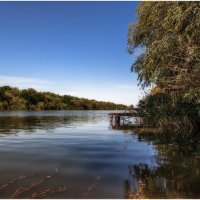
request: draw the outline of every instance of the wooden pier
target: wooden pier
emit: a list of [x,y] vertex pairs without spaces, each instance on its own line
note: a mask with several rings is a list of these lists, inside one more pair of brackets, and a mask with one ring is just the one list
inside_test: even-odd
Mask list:
[[119,128],[121,125],[132,126],[136,127],[141,126],[142,122],[142,117],[135,108],[134,110],[122,112],[109,113],[110,119],[110,123],[113,128]]
[[118,130],[124,129],[141,128],[148,127],[152,127],[152,125],[148,118],[146,117],[148,116],[145,112],[141,112],[141,109],[135,108],[131,109],[133,110],[129,110],[122,112],[115,112],[107,114],[110,116],[110,124],[113,129],[120,129]]
[[122,113],[109,113],[110,118],[110,122],[111,121],[115,120],[115,122],[120,122],[122,118],[124,121],[125,117],[132,117],[133,114],[129,112],[124,112]]

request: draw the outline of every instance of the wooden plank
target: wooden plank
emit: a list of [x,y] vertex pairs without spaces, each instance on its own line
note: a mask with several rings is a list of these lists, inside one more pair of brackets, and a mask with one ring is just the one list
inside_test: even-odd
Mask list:
[[108,115],[121,116],[131,116],[135,114],[133,113],[109,113]]

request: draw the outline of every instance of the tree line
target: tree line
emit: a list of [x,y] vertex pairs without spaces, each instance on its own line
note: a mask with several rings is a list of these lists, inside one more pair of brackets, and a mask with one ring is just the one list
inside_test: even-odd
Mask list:
[[154,88],[139,102],[138,107],[142,110],[146,117],[146,121],[158,127],[169,128],[173,128],[174,130],[183,129],[190,131],[200,127],[200,39],[200,2],[164,2],[141,2],[137,10],[137,19],[135,23],[129,25],[128,38],[128,48],[130,55],[136,51],[141,52],[130,69],[138,74],[139,83],[143,89],[150,88]]
[[86,99],[87,98],[80,98],[68,95],[60,95],[49,92],[39,92],[32,88],[19,90],[17,87],[3,86],[1,87],[0,88],[0,110],[4,111],[5,110],[113,110],[117,109],[118,110],[122,110],[127,109],[126,105],[112,103],[110,102],[99,101]]

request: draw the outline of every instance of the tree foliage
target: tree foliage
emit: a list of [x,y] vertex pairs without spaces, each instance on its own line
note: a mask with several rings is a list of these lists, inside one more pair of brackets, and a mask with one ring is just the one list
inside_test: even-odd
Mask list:
[[155,125],[159,125],[167,127],[171,125],[179,127],[188,127],[191,129],[195,126],[200,126],[200,39],[200,2],[141,2],[137,10],[137,22],[129,25],[128,40],[128,49],[131,54],[139,50],[140,54],[130,69],[138,74],[139,83],[143,88],[147,88],[150,86],[154,86],[153,91],[143,99],[145,106],[144,111]]
[[109,102],[98,101],[81,98],[74,97],[69,95],[65,95],[61,96],[60,95],[48,92],[39,92],[34,89],[30,88],[28,89],[20,90],[17,88],[15,88],[7,86],[2,86],[4,87],[0,87],[0,110],[111,110],[116,109],[120,110],[121,109],[123,110],[127,108],[127,106],[120,104],[116,104]]
[[171,88],[176,86],[187,92],[194,89],[199,92],[200,80],[200,24],[200,2],[141,2],[137,10],[138,17],[136,23],[129,26],[128,41],[128,48],[130,53],[133,53],[138,47],[143,49],[143,51],[132,66],[132,70],[138,73],[139,80],[143,87],[155,84],[160,87],[167,87]]

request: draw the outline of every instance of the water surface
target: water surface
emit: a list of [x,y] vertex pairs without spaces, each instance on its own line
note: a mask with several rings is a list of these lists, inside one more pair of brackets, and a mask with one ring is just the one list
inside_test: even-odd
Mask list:
[[[22,188],[29,188],[16,197],[19,198],[27,198],[36,192],[59,186],[66,186],[66,191],[45,196],[45,198],[125,198],[132,197],[137,198],[141,197],[156,198],[175,198],[176,196],[180,198],[188,198],[199,197],[200,172],[199,174],[200,164],[198,150],[185,155],[178,151],[171,148],[174,146],[158,145],[149,140],[140,139],[136,134],[120,130],[113,130],[109,123],[108,111],[46,111],[42,112],[0,112],[0,198],[11,198],[17,189]],[[30,187],[36,181],[44,180],[44,177],[49,177],[34,187]],[[24,176],[25,177],[12,183],[12,180]],[[1,189],[2,186],[10,182],[8,186]]]

